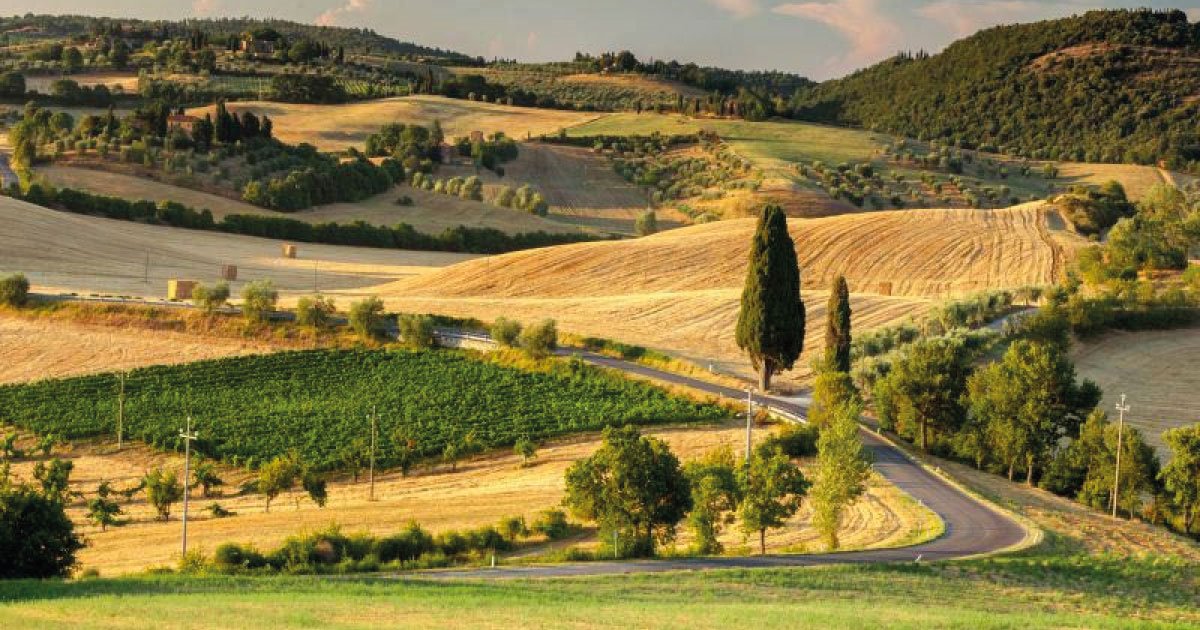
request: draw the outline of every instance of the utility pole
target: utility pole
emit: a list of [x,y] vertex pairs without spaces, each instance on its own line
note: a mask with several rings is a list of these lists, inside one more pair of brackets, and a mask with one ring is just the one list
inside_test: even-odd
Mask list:
[[753,389],[748,387],[747,390],[747,410],[746,433],[746,445],[745,460],[748,467],[750,463],[752,451],[752,422],[754,409],[754,405],[752,395]]
[[375,501],[375,465],[377,430],[377,417],[375,405],[372,405],[372,412],[369,416],[370,424],[370,447],[369,470],[369,501]]
[[1126,394],[1121,394],[1121,401],[1117,404],[1116,408],[1119,413],[1118,438],[1118,442],[1116,456],[1116,466],[1114,472],[1114,483],[1112,499],[1112,514],[1113,518],[1117,518],[1117,514],[1119,499],[1119,489],[1120,471],[1121,453],[1123,445],[1123,427],[1125,414],[1131,409],[1126,403]]
[[119,393],[118,404],[117,435],[118,441],[117,450],[120,451],[123,447],[123,423],[125,396],[126,373],[122,372],[119,377]]
[[185,442],[185,465],[183,486],[182,539],[182,554],[181,559],[186,561],[187,545],[187,526],[188,520],[189,490],[188,486],[190,478],[190,443],[197,438],[198,434],[191,429],[192,420],[189,414],[186,423],[186,430],[181,430],[180,436]]

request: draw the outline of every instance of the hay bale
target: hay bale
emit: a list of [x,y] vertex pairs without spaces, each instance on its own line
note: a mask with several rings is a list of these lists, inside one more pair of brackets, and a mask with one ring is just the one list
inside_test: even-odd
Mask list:
[[287,258],[291,258],[293,259],[297,257],[297,247],[292,244],[284,243],[282,246],[282,255]]
[[238,276],[238,269],[236,265],[221,265],[220,276],[224,281],[236,281]]
[[192,294],[198,283],[196,281],[171,279],[168,282],[167,298],[170,300],[188,300],[192,298]]

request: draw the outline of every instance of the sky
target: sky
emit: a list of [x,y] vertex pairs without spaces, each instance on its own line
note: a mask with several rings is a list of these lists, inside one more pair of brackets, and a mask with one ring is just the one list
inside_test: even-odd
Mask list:
[[540,61],[569,59],[576,53],[629,49],[643,59],[674,59],[731,68],[790,71],[819,80],[840,76],[890,57],[900,50],[938,51],[951,42],[986,27],[1066,16],[1097,8],[1142,7],[1185,9],[1194,21],[1200,20],[1200,0],[1155,1],[1069,0],[1050,2],[1027,0],[379,0],[4,0],[0,14],[65,13],[160,19],[219,16],[277,17],[301,22],[367,28],[395,38],[481,56]]

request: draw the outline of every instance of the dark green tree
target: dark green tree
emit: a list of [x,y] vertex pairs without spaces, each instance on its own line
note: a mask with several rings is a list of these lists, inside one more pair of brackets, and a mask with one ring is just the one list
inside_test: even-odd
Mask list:
[[0,579],[28,578],[41,579],[67,576],[75,563],[75,553],[84,547],[60,501],[39,492],[30,487],[22,485],[14,487],[0,487],[0,559]]
[[751,246],[748,269],[736,331],[736,340],[740,348],[748,353],[752,364],[759,373],[759,389],[764,392],[769,390],[772,375],[779,371],[791,369],[803,350],[805,319],[805,311],[800,292],[800,273],[793,240],[788,232],[786,215],[778,205],[768,205],[763,209]]
[[765,534],[768,529],[781,527],[799,508],[810,484],[801,471],[782,450],[778,444],[765,443],[755,450],[748,465],[739,469],[739,481],[741,489],[741,502],[739,508],[743,532],[747,534],[758,533],[760,541],[760,553],[765,554]]
[[829,298],[825,338],[826,354],[826,360],[835,371],[849,373],[851,368],[851,310],[848,285],[844,276],[839,276],[835,279]]

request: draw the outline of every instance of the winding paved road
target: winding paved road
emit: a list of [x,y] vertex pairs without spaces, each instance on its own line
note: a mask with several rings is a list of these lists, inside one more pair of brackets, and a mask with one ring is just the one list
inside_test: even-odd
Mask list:
[[[820,554],[807,554],[597,562],[434,571],[397,574],[391,577],[460,578],[541,578],[709,569],[794,567],[852,563],[856,564],[944,560],[971,556],[1003,550],[1023,541],[1027,531],[1015,521],[966,494],[949,482],[912,460],[880,436],[864,428],[861,433],[864,443],[874,455],[874,467],[883,477],[937,514],[945,524],[945,533],[934,541],[903,548]],[[593,364],[731,399],[746,401],[746,391],[711,383],[578,349],[562,348],[559,355],[576,357]],[[803,422],[808,408],[798,403],[767,396],[754,396],[754,403]],[[441,339],[492,343],[486,334],[441,329],[436,332]],[[96,299],[60,296],[37,296],[49,300],[137,302],[118,298]],[[188,305],[175,303],[170,305],[184,308]]]

